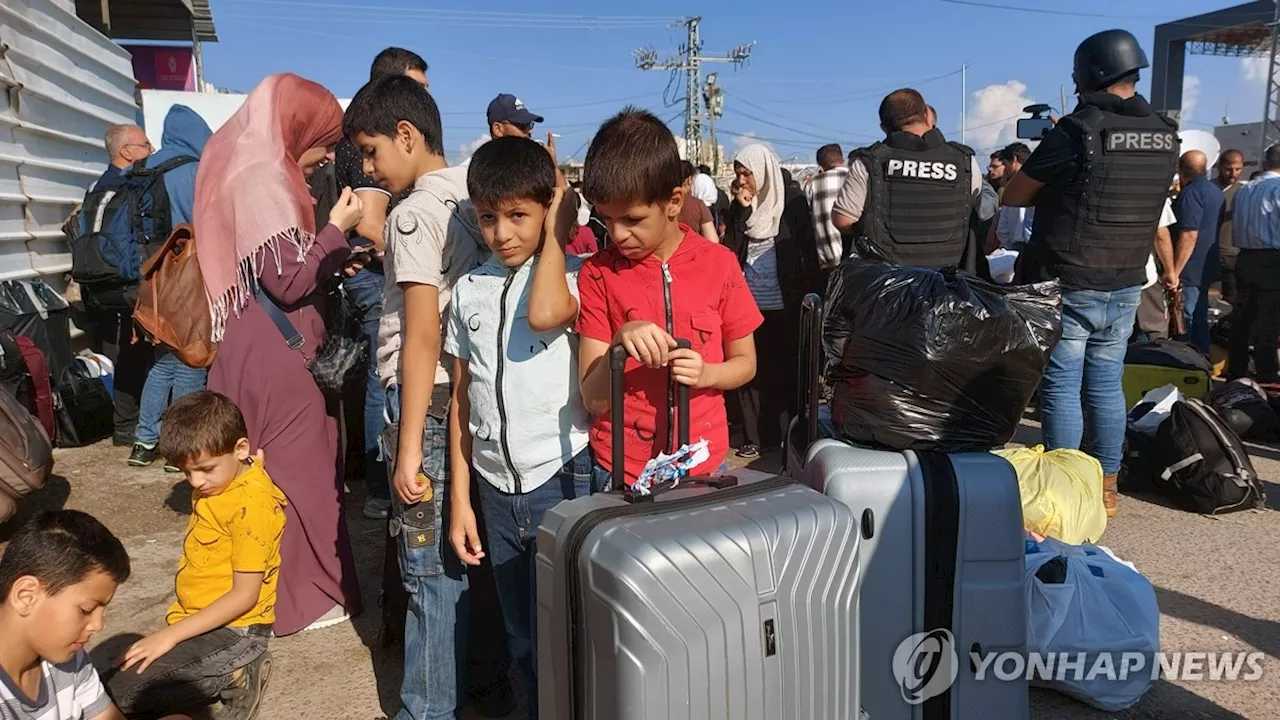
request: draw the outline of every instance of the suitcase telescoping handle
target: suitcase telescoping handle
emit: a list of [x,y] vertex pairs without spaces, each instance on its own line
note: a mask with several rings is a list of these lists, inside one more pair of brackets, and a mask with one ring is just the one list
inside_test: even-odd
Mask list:
[[[625,365],[629,356],[626,348],[620,345],[614,345],[609,350],[610,376],[610,391],[612,482],[613,490],[621,491],[628,502],[649,501],[662,490],[655,488],[650,495],[640,495],[632,492],[625,482],[625,430],[624,423]],[[681,447],[688,445],[690,440],[690,428],[689,415],[690,399],[689,386],[675,382],[677,409],[676,418],[677,439]],[[717,475],[706,477],[687,478],[686,483],[703,484],[719,489],[735,486],[738,479],[729,475]],[[690,349],[690,340],[677,338],[677,349]]]
[[[793,454],[799,458],[802,467],[809,448],[818,438],[818,410],[821,393],[819,386],[823,356],[822,349],[823,300],[818,294],[810,293],[803,297],[800,315],[800,350],[798,354],[797,385],[795,403],[798,415],[790,421],[784,441],[787,445],[784,452],[785,462],[789,463]],[[799,446],[796,453],[791,452],[791,445],[798,442]],[[786,467],[786,473],[792,473],[799,468]]]

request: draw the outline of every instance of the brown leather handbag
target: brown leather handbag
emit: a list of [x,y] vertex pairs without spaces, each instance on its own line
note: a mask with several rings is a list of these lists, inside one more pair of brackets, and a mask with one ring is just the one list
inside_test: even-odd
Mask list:
[[160,249],[142,265],[142,279],[134,312],[134,322],[147,333],[153,343],[168,346],[180,360],[191,367],[202,368],[212,366],[218,346],[212,339],[212,318],[197,255],[197,245],[193,227],[187,223],[176,227]]
[[8,391],[0,390],[0,522],[16,511],[16,500],[43,486],[53,467],[52,444],[46,431],[24,406]]

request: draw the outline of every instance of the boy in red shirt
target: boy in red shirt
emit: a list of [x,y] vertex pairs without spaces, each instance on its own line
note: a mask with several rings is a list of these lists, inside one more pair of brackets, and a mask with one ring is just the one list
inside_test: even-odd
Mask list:
[[[675,382],[690,387],[690,441],[708,440],[711,457],[692,473],[706,474],[719,469],[728,449],[728,426],[722,392],[739,388],[756,374],[756,355],[753,333],[763,321],[735,256],[729,249],[711,242],[677,221],[685,198],[683,167],[671,131],[653,114],[629,107],[602,125],[590,146],[585,164],[583,194],[606,222],[612,244],[586,261],[579,278],[580,312],[577,327],[580,337],[579,370],[583,402],[595,418],[590,438],[599,471],[612,472],[609,347],[620,343],[630,356],[625,369],[624,421],[626,425],[626,484],[634,483],[650,458],[675,449]],[[677,349],[677,338],[690,340],[692,349]]]

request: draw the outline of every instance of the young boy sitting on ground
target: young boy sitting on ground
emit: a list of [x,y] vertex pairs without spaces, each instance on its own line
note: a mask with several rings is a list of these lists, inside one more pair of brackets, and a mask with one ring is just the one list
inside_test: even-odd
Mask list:
[[475,151],[468,170],[468,188],[485,240],[494,253],[489,261],[471,272],[454,290],[444,350],[455,358],[453,408],[450,414],[452,465],[450,540],[460,559],[476,567],[484,556],[471,497],[470,470],[476,471],[489,557],[493,566],[511,654],[525,682],[529,718],[537,718],[535,583],[536,532],[546,511],[560,502],[589,494],[592,465],[588,435],[590,424],[574,374],[578,342],[570,327],[577,315],[576,283],[583,260],[566,256],[563,244],[576,218],[571,199],[557,183],[556,167],[548,151],[530,139],[510,136],[492,140]]
[[274,617],[280,559],[280,542],[285,523],[285,496],[268,477],[261,452],[252,458],[245,420],[240,410],[228,397],[209,391],[199,391],[176,400],[165,413],[159,445],[160,455],[183,471],[193,489],[192,511],[175,582],[176,598],[167,615],[168,626],[133,644],[119,657],[119,670],[107,683],[119,707],[129,716],[152,717],[165,708],[188,710],[220,700],[225,713],[218,717],[252,720],[256,715],[272,664],[267,649]]
[[[625,372],[626,482],[633,485],[649,460],[662,452],[675,450],[675,382],[690,387],[690,441],[708,440],[710,458],[691,472],[702,475],[720,468],[729,445],[723,392],[741,387],[756,374],[756,354],[753,333],[763,322],[733,251],[701,237],[677,220],[685,197],[683,168],[672,133],[653,114],[629,107],[603,125],[591,143],[585,163],[583,193],[606,222],[613,244],[586,261],[579,283],[580,311],[576,329],[581,336],[579,359],[582,398],[595,417],[591,440],[600,481],[612,471],[609,346],[624,345],[630,357]],[[677,349],[677,339],[689,339],[691,349]]]
[[94,518],[80,511],[67,510],[38,514],[12,537],[0,561],[0,702],[0,720],[123,720],[123,716],[110,700],[84,648],[89,639],[103,629],[105,610],[119,585],[130,575],[130,560],[121,542]]

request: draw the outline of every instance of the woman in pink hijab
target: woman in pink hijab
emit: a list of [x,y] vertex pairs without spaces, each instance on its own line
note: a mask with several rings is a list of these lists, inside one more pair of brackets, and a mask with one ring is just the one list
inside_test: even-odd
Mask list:
[[[306,177],[328,157],[341,133],[342,110],[333,95],[320,85],[291,74],[269,76],[251,92],[243,106],[207,143],[197,176],[195,214],[201,268],[213,315],[214,339],[221,343],[208,377],[208,389],[230,396],[245,415],[253,447],[264,451],[268,473],[288,498],[274,630],[278,636],[339,623],[358,610],[359,597],[349,538],[343,515],[337,417],[306,367],[326,336],[321,304],[351,253],[345,234],[361,219],[359,200],[347,189],[318,233]],[[286,332],[264,307],[267,302],[281,309],[301,342],[286,343]]]

